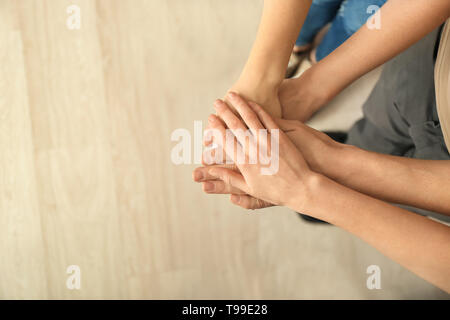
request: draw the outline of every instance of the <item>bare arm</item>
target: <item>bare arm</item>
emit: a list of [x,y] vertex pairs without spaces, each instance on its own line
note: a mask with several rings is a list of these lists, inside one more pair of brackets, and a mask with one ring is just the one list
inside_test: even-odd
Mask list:
[[[279,133],[278,146],[278,169],[269,175],[263,175],[259,164],[240,163],[236,161],[239,171],[216,167],[207,169],[210,176],[219,179],[251,196],[276,205],[283,205],[295,210],[329,222],[346,230],[359,237],[413,272],[450,293],[450,228],[442,224],[386,203],[337,183],[324,175],[312,171],[308,159],[310,150],[298,148],[283,131],[283,127],[278,125],[263,109],[255,104],[248,104],[237,96],[232,94],[230,101],[243,119],[242,121],[221,101],[216,102],[216,110],[221,119],[216,116],[209,117],[213,127],[225,136],[225,125],[232,130],[236,130],[247,127],[255,132],[261,129],[275,130]],[[235,148],[227,146],[219,138],[217,142],[229,156],[236,160]],[[272,144],[262,139],[255,139],[252,143],[265,148],[271,148]],[[241,198],[247,198],[246,194],[231,197],[233,203],[241,206]],[[440,171],[439,163],[429,163],[429,170],[436,172]],[[245,137],[235,136],[242,146],[246,145]],[[371,181],[371,176],[358,178]],[[421,189],[420,191],[428,194],[435,190],[429,191]],[[444,203],[448,198],[435,199]],[[404,190],[415,186],[403,185]],[[325,154],[327,158],[332,158],[332,154]],[[247,154],[251,148],[242,150]],[[307,135],[307,130],[303,130],[302,134]],[[347,168],[337,168],[343,172]],[[441,185],[441,189],[449,189]],[[335,162],[332,166],[339,167]],[[388,171],[384,176],[390,176]],[[419,167],[417,163],[411,165]],[[374,164],[378,161],[372,160]],[[364,160],[368,159],[367,154]]]
[[290,208],[308,213],[315,217],[329,222],[346,230],[364,240],[384,254],[423,278],[450,293],[450,228],[444,225],[362,194],[338,184],[327,178],[319,178],[319,182],[315,182],[309,193],[310,201],[307,208],[301,203]]
[[288,136],[301,152],[312,169],[345,186],[373,197],[393,203],[403,204],[444,214],[450,216],[450,160],[424,160],[380,154],[368,151],[352,146],[337,143],[324,134],[309,127],[298,121],[277,120],[277,124],[284,130],[288,132]]
[[269,113],[275,116],[281,116],[281,108],[278,97],[278,89],[284,78],[287,66],[295,41],[306,18],[312,0],[265,0],[263,12],[257,36],[247,62],[241,75],[237,82],[232,88],[233,91],[238,92],[247,98],[256,101],[265,107]]
[[[420,208],[450,216],[450,164],[450,160],[424,160],[393,156],[376,153],[364,150],[351,146],[337,143],[323,133],[309,127],[299,121],[276,119],[277,124],[301,152],[312,170],[322,174],[343,185],[357,191],[381,200]],[[242,190],[233,189],[222,181],[210,181],[207,168],[197,168],[203,173],[204,181],[214,184],[214,189],[208,193],[242,193]],[[245,199],[245,207],[255,209],[272,205],[249,197]]]
[[314,113],[350,84],[365,74],[389,60],[405,50],[443,23],[450,15],[450,0],[390,0],[380,9],[381,19],[381,30],[370,29],[365,25],[348,40],[332,53],[310,69],[300,78],[286,81],[281,88],[280,96],[283,106],[283,115],[288,119],[306,120]]
[[[386,201],[412,206],[448,215],[450,215],[450,160],[422,160],[379,154],[348,146],[338,151],[333,166],[326,165],[322,163],[321,167],[327,176],[344,185],[361,192]],[[336,170],[339,165],[340,169]]]

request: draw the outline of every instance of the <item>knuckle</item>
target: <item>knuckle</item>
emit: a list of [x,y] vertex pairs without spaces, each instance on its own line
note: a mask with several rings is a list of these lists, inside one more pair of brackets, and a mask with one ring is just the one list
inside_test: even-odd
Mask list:
[[255,113],[260,117],[264,116],[263,115],[262,111],[264,110],[258,105],[256,105],[255,108]]
[[235,128],[239,126],[239,122],[241,122],[236,118],[234,117],[230,119],[229,124],[231,127]]
[[264,108],[260,107],[262,106],[257,105],[256,110],[258,114],[259,115],[263,117],[264,117],[268,114],[267,113]]
[[231,186],[231,177],[228,175],[224,175],[221,180],[227,185]]
[[215,186],[214,190],[219,193],[223,192],[225,188],[225,186],[223,182],[217,181],[219,182],[214,182]]
[[256,115],[253,113],[248,113],[246,116],[247,120],[250,122],[256,122],[258,120]]
[[246,103],[243,101],[238,101],[236,104],[239,109],[241,110],[247,108],[248,108]]
[[258,103],[254,102],[252,102],[251,106],[253,110],[258,111],[262,109],[262,108]]

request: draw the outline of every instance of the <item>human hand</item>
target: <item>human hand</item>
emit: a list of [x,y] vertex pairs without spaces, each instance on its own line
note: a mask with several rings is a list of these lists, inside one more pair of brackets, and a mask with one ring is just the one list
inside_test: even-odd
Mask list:
[[305,72],[301,77],[292,79],[287,79],[282,82],[278,90],[278,94],[282,109],[282,118],[290,120],[298,120],[302,122],[308,121],[312,116],[316,112],[328,102],[332,98],[327,91],[321,84],[321,81],[316,81],[314,67]]
[[[268,81],[257,77],[243,74],[227,93],[223,99],[232,109],[236,113],[232,105],[228,100],[228,92],[235,92],[248,101],[254,101],[264,108],[270,115],[277,118],[281,118],[282,108],[278,94],[280,83]],[[203,141],[206,146],[211,145],[211,141]],[[210,128],[209,123],[205,130]]]
[[[223,181],[227,185],[238,189],[255,198],[260,199],[268,203],[293,207],[298,205],[302,206],[306,203],[309,184],[316,180],[317,174],[310,170],[302,155],[286,135],[266,112],[256,103],[248,103],[236,94],[229,94],[228,98],[230,102],[242,118],[241,121],[222,100],[218,100],[215,105],[218,116],[210,115],[210,127],[221,133],[222,137],[226,137],[226,128],[230,129],[239,143],[237,151],[246,154],[246,159],[250,159],[249,151],[252,147],[258,150],[262,148],[267,150],[270,155],[278,161],[278,170],[266,175],[261,174],[264,167],[259,161],[254,164],[249,161],[239,162],[239,154],[227,144],[222,141],[216,141],[224,150],[228,156],[234,160],[240,172],[220,167],[208,167],[209,176]],[[247,142],[238,131],[248,129],[254,134],[260,130],[268,129],[268,142],[263,139],[251,139]],[[278,141],[272,139],[278,135]]]
[[[336,157],[342,157],[341,150],[346,146],[332,140],[328,135],[309,127],[301,122],[296,120],[274,119],[275,122],[301,152],[309,166],[312,170],[318,173],[327,174],[327,168],[331,165],[329,161]],[[209,174],[209,170],[211,163],[205,163],[204,167],[196,168],[194,172],[194,180],[198,182],[202,182],[204,192],[211,194],[231,194],[231,201],[235,204],[247,209],[260,209],[274,206],[272,204],[248,195],[243,191],[226,183],[226,182],[218,179]],[[224,166],[238,172],[240,172],[236,165]],[[213,165],[221,166],[220,163],[225,163],[225,156]],[[205,151],[209,154],[214,158],[215,155],[213,151]]]
[[251,196],[247,194],[242,190],[232,185],[209,174],[209,170],[214,167],[227,168],[236,172],[240,173],[239,169],[234,165],[212,165],[196,168],[193,173],[193,177],[194,181],[201,183],[203,191],[208,194],[230,194],[230,201],[234,204],[239,206],[245,209],[249,209],[253,210],[266,208],[275,206],[273,204]]
[[329,173],[328,167],[332,165],[333,158],[334,159],[345,156],[343,150],[349,146],[337,142],[324,133],[312,128],[300,121],[296,120],[274,119],[275,123],[283,130],[292,142],[302,154],[312,171],[325,175]]
[[[242,97],[248,101],[253,101],[257,103],[262,106],[265,111],[272,116],[280,118],[282,114],[282,109],[280,101],[278,94],[279,90],[279,85],[268,82],[260,81],[246,77],[241,77],[238,82],[235,83],[228,92],[233,92],[238,94]],[[227,103],[232,107],[227,94],[223,100]]]

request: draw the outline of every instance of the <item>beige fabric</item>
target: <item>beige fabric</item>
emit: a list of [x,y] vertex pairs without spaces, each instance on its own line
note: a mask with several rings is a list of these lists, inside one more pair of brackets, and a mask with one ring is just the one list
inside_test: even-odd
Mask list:
[[450,18],[446,24],[442,33],[440,47],[435,69],[436,87],[437,108],[447,148],[450,150]]

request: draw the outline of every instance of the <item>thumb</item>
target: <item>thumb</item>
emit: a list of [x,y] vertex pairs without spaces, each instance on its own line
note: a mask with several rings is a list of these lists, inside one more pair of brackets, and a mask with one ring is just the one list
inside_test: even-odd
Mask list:
[[221,167],[211,167],[208,172],[211,176],[221,180],[226,184],[239,189],[246,193],[249,193],[249,189],[247,184],[242,174],[230,169]]

